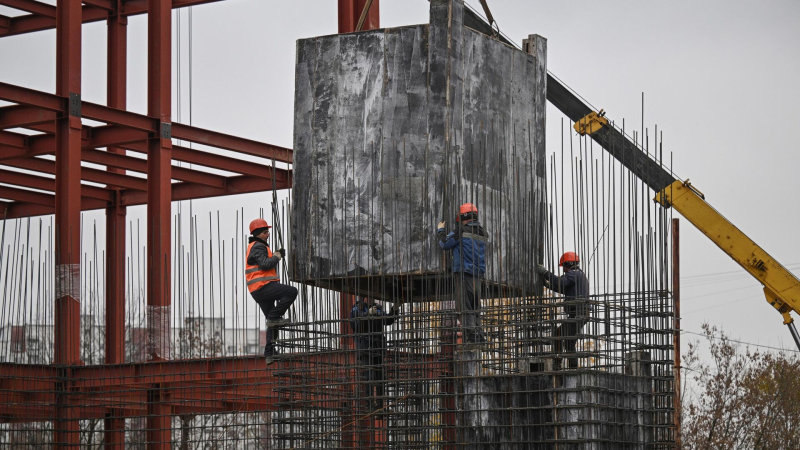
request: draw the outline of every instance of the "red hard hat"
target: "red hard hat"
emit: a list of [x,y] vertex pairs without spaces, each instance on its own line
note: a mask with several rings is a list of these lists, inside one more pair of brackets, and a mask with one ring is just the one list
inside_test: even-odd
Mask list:
[[478,209],[477,208],[474,204],[470,203],[465,203],[460,206],[460,209],[459,214],[461,215],[466,214],[471,212],[478,213]]
[[251,222],[249,226],[250,232],[251,234],[256,230],[260,228],[271,228],[271,227],[265,220],[261,218],[257,218]]
[[559,261],[559,266],[564,266],[562,265],[566,262],[576,263],[579,263],[579,256],[574,252],[565,252],[561,257]]
[[474,204],[470,203],[465,203],[460,206],[459,215],[456,220],[459,221],[461,216],[462,216],[469,213],[478,213],[478,209],[477,208]]

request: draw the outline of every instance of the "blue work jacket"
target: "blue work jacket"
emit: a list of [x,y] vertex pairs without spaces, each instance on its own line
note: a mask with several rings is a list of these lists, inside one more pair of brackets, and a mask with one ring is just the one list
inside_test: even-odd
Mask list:
[[474,220],[460,226],[450,233],[445,235],[445,231],[443,227],[437,230],[437,235],[440,248],[453,251],[453,263],[452,268],[455,273],[462,272],[477,277],[483,277],[486,270],[485,258],[488,235],[478,221]]

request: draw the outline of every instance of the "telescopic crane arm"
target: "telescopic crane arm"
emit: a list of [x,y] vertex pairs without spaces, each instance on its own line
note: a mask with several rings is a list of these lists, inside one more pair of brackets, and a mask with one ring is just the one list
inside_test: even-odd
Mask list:
[[[763,285],[766,301],[783,316],[783,321],[789,328],[796,345],[800,351],[800,339],[790,311],[800,314],[800,280],[705,201],[704,196],[687,181],[682,181],[675,178],[641,150],[618,130],[609,124],[602,110],[598,112],[590,111],[582,117],[572,117],[578,114],[575,102],[582,103],[576,97],[569,101],[573,106],[572,114],[567,114],[575,123],[574,128],[580,135],[588,135],[610,153],[657,193],[654,200],[666,208],[671,206]],[[561,85],[553,86],[548,78],[548,100],[552,89],[562,96],[574,96]],[[566,113],[565,108],[550,100]]]

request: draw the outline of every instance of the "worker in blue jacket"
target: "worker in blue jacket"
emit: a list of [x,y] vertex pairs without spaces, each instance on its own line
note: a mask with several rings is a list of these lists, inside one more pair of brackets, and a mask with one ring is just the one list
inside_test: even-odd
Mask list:
[[[560,277],[550,273],[543,265],[538,264],[536,270],[544,279],[544,285],[553,291],[564,295],[564,310],[568,319],[557,329],[556,336],[563,338],[556,342],[556,349],[557,353],[565,352],[572,356],[568,358],[569,368],[578,368],[578,359],[575,355],[577,344],[577,337],[584,325],[588,322],[590,313],[589,294],[589,284],[588,279],[580,267],[580,257],[574,252],[566,252],[560,257],[559,264],[564,270],[564,274]],[[561,360],[556,358],[556,369],[560,368]]]
[[453,272],[456,276],[456,309],[459,314],[459,318],[464,331],[464,342],[469,343],[485,343],[486,339],[481,325],[480,307],[481,281],[485,274],[486,268],[485,261],[486,245],[488,241],[488,235],[478,220],[478,209],[473,203],[465,203],[460,206],[455,229],[449,234],[445,232],[445,222],[439,222],[437,230],[437,236],[440,248],[444,250],[452,250],[453,261],[452,266]]
[[387,345],[384,327],[394,324],[396,311],[393,306],[389,312],[385,312],[380,305],[376,304],[373,299],[361,297],[351,310],[349,322],[354,335],[360,372],[362,394],[364,398],[371,401],[370,408],[374,410],[383,409],[384,385],[385,376],[384,361],[387,350]]

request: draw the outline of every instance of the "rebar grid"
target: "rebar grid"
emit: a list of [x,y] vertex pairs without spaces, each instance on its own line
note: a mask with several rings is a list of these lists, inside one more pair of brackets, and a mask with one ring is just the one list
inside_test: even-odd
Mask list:
[[[491,287],[485,291],[481,311],[487,344],[466,344],[453,296],[457,275],[440,273],[427,282],[427,301],[413,301],[406,294],[418,279],[407,276],[374,276],[384,308],[396,307],[395,322],[384,329],[387,345],[380,368],[382,379],[365,381],[364,374],[369,368],[354,345],[350,318],[341,316],[341,304],[356,294],[343,282],[343,293],[293,282],[301,293],[288,315],[293,323],[282,331],[281,359],[267,367],[262,359],[264,320],[243,283],[246,211],[237,210],[232,228],[220,213],[203,217],[181,213],[174,216],[175,228],[186,231],[174,240],[173,297],[165,335],[172,360],[146,361],[147,345],[154,345],[143,297],[146,266],[135,221],[129,228],[125,365],[102,365],[104,354],[102,247],[91,230],[84,229],[81,330],[82,367],[52,366],[53,228],[26,221],[5,222],[2,268],[4,301],[0,312],[2,371],[0,377],[0,445],[19,448],[53,444],[53,407],[67,403],[80,423],[81,444],[89,449],[103,446],[107,421],[123,421],[125,444],[133,449],[154,444],[146,419],[151,414],[168,414],[172,447],[183,448],[673,448],[673,312],[669,281],[668,214],[652,203],[646,188],[589,141],[568,139],[550,160],[546,216],[543,221],[545,266],[557,273],[554,261],[565,249],[578,251],[591,284],[591,315],[579,332],[576,352],[564,352],[559,328],[573,320],[565,316],[563,298],[544,289],[537,292]],[[288,237],[295,228],[288,213],[292,199],[281,196],[271,221]],[[513,269],[534,276],[532,255],[519,255],[512,244],[508,258],[524,265]],[[59,383],[69,383],[68,395],[60,394]],[[577,359],[577,368],[567,365],[569,358]]]

